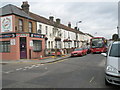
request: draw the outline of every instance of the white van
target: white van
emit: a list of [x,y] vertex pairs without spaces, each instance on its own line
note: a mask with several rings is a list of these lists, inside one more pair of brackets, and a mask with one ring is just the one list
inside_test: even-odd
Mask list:
[[120,41],[117,41],[113,42],[110,46],[108,51],[106,55],[106,53],[101,53],[108,58],[106,58],[105,75],[106,73],[105,78],[105,84],[107,85],[111,84],[120,85]]

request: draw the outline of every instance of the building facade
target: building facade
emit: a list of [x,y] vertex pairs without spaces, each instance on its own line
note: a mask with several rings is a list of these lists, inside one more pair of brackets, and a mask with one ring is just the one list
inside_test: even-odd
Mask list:
[[[55,49],[63,50],[64,54],[70,53],[74,48],[78,48],[81,47],[86,46],[86,44],[90,39],[90,37],[86,36],[86,34],[80,31],[75,28],[71,28],[71,23],[68,23],[68,26],[61,24],[61,20],[58,18],[54,20],[54,17],[52,16],[51,15],[48,19],[39,15],[36,14],[29,11],[29,5],[27,1],[25,1],[21,6],[21,8],[19,8],[15,6],[10,4],[5,6],[0,9],[2,9],[2,13],[0,16],[1,23],[0,28],[0,33],[1,31],[0,38],[0,47],[1,49],[0,54],[2,54],[2,59],[5,60],[9,60],[28,59],[39,58],[45,56],[45,55],[49,55],[52,50],[57,50]],[[8,56],[8,57],[5,56],[9,55]]]
[[[37,25],[35,20],[29,16],[29,14],[25,12],[23,8],[21,9],[13,5],[9,4],[1,8],[2,12],[0,16],[0,33],[0,53],[2,57],[2,60],[13,60],[26,59],[41,58],[39,57],[44,56],[45,42],[45,36],[41,34],[37,34],[36,31]],[[27,6],[27,2],[23,2],[23,6],[25,3]]]

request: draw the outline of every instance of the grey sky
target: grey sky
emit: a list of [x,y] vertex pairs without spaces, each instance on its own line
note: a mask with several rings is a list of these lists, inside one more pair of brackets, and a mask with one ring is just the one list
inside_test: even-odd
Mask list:
[[[107,0],[102,1],[98,0],[101,2],[96,2],[97,0],[92,0],[92,2],[89,2],[86,0],[83,3],[83,0],[63,0],[59,1],[51,0],[39,0],[41,1],[33,0],[35,1],[28,0],[28,1],[30,5],[30,11],[40,15],[47,18],[51,15],[53,15],[55,19],[58,18],[62,19],[61,20],[61,23],[67,25],[69,21],[70,23],[71,21],[72,27],[74,27],[76,26],[76,22],[81,21],[83,22],[81,23],[79,23],[78,26],[82,32],[89,33],[96,36],[103,36],[107,38],[111,38],[112,35],[117,32],[117,28],[116,28],[118,24],[118,0],[108,0],[110,2],[106,2]],[[21,0],[16,0],[18,1],[14,2],[12,0],[8,2],[8,0],[4,0],[4,3],[2,0],[2,6],[9,4],[13,4],[19,7],[21,6],[22,2]],[[98,32],[97,33],[97,34],[94,33]]]

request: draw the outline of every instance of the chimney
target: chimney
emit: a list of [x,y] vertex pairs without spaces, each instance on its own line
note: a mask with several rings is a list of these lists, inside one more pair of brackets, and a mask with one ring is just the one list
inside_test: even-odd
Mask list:
[[50,16],[49,19],[52,23],[54,21],[54,17],[52,16]]
[[22,5],[21,6],[22,10],[28,14],[29,12],[29,8],[30,4],[29,6],[28,1],[24,1]]
[[60,19],[58,17],[56,20],[57,25],[58,24],[60,24]]
[[77,27],[73,28],[76,30],[77,30]]
[[69,22],[68,25],[69,28],[71,28],[71,22]]

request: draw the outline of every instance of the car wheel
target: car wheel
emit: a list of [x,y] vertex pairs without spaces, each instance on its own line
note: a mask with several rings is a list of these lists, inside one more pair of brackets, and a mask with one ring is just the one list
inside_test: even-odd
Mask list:
[[105,78],[105,84],[106,86],[110,85],[110,84]]

